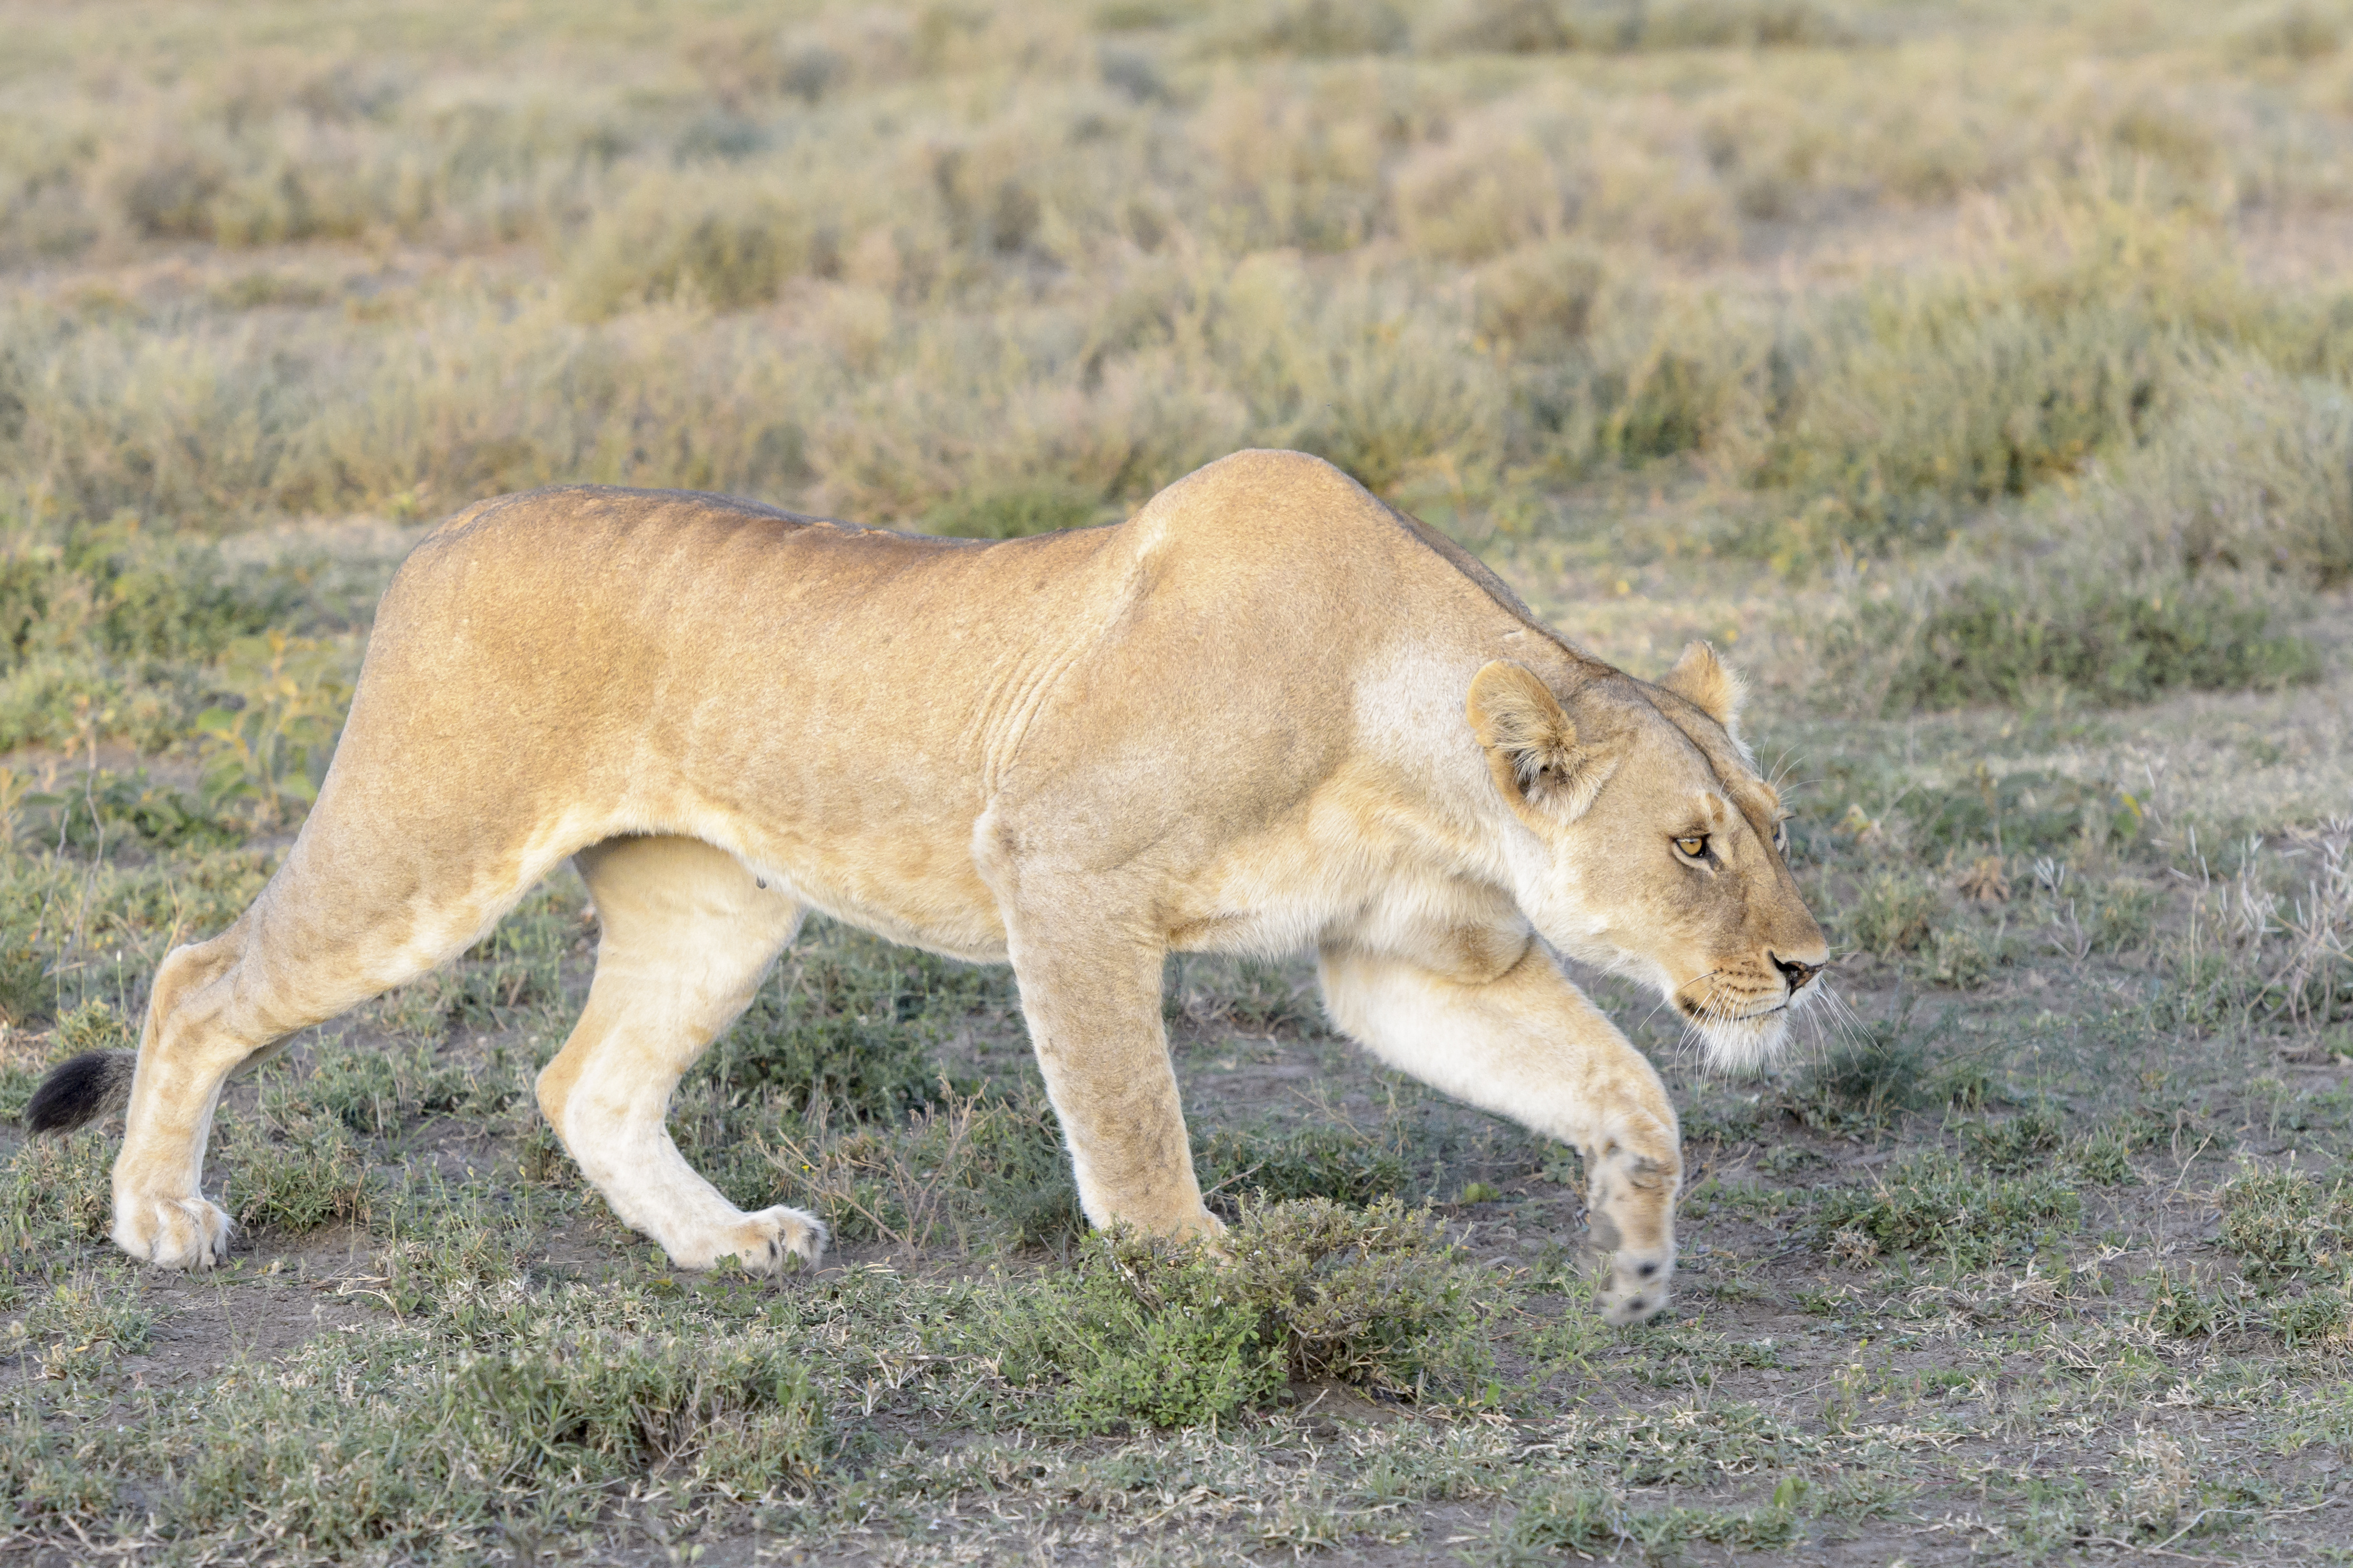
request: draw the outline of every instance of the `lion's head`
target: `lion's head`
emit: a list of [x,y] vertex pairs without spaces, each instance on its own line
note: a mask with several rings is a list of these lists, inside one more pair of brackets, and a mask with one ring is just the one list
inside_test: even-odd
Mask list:
[[1830,960],[1827,946],[1786,865],[1782,805],[1737,738],[1738,682],[1704,643],[1694,643],[1657,686],[1611,671],[1583,673],[1557,693],[1525,667],[1503,660],[1485,666],[1471,685],[1467,712],[1498,790],[1527,833],[1513,836],[1509,855],[1520,905],[1546,940],[1568,955],[1652,984],[1698,1030],[1719,1065],[1757,1066],[1779,1051],[1795,1011],[1821,993],[1814,979]]

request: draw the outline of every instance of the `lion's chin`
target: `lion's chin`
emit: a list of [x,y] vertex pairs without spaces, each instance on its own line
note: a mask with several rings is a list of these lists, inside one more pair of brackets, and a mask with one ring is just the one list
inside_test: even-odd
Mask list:
[[1788,1010],[1785,1007],[1763,1017],[1707,1023],[1699,1026],[1711,1066],[1728,1074],[1744,1075],[1757,1073],[1780,1058],[1788,1035]]

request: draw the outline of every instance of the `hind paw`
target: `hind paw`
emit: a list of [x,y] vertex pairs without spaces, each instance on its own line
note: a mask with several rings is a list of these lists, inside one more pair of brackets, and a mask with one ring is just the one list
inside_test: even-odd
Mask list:
[[118,1198],[112,1238],[128,1255],[158,1267],[171,1268],[205,1268],[225,1261],[234,1224],[223,1209],[200,1196],[183,1198]]

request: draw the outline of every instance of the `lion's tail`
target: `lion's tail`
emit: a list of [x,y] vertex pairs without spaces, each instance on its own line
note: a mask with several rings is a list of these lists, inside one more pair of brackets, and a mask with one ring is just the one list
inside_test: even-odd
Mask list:
[[24,1112],[25,1124],[33,1134],[69,1131],[100,1117],[122,1110],[128,1103],[136,1060],[134,1052],[98,1050],[77,1055],[53,1069],[34,1092]]

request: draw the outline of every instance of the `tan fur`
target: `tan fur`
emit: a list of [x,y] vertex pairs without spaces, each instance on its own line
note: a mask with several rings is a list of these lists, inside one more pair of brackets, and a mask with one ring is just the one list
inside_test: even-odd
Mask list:
[[[1598,1236],[1615,1252],[1610,1314],[1639,1319],[1664,1301],[1680,1169],[1675,1117],[1653,1069],[1566,977],[1543,945],[1654,983],[1736,1058],[1769,1050],[1799,994],[1775,961],[1818,966],[1826,952],[1771,841],[1775,802],[1731,737],[1711,679],[1665,691],[1598,663],[1546,631],[1483,567],[1313,458],[1252,451],[1179,480],[1123,525],[991,544],[901,537],[693,494],[563,489],[483,502],[437,529],[385,595],[347,727],[317,803],[280,871],[226,934],[170,954],[157,976],[115,1178],[116,1240],[134,1255],[171,1267],[217,1261],[228,1222],[200,1193],[203,1150],[224,1078],[287,1036],[421,974],[465,948],[564,858],[575,858],[604,921],[597,971],[581,1023],[538,1083],[544,1114],[614,1210],[691,1268],[734,1257],[761,1270],[818,1253],[823,1226],[789,1207],[743,1215],[685,1165],[662,1126],[677,1078],[741,1010],[809,908],[950,955],[1010,963],[1088,1215],[1182,1233],[1216,1230],[1197,1187],[1158,1003],[1169,950],[1276,952],[1314,945],[1333,1018],[1387,1061],[1585,1152]],[[1684,865],[1669,841],[1699,830],[1721,863]]]

